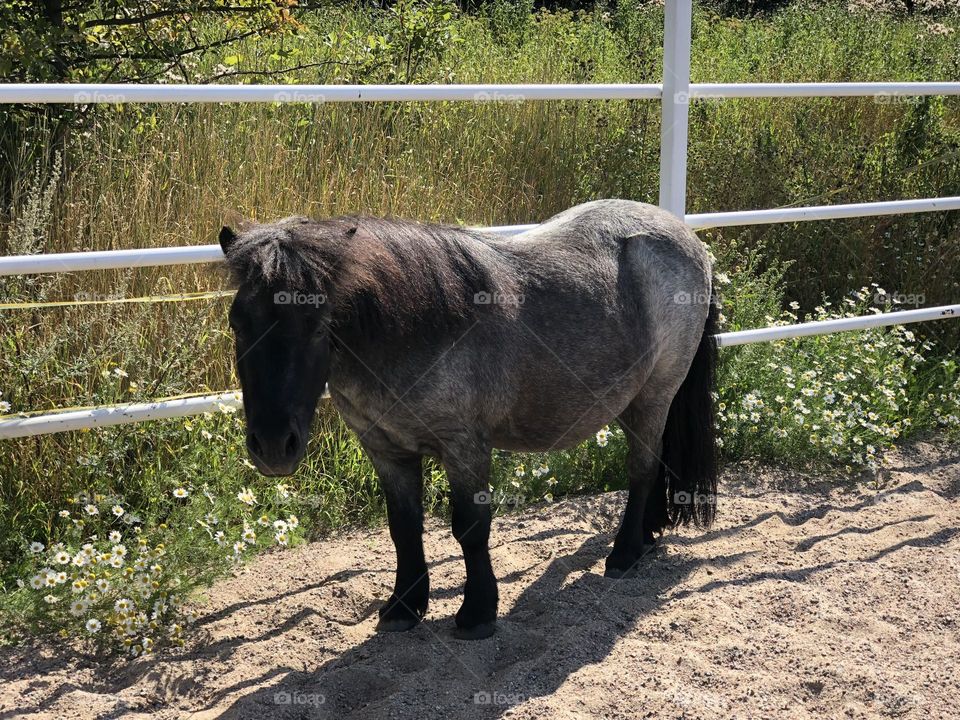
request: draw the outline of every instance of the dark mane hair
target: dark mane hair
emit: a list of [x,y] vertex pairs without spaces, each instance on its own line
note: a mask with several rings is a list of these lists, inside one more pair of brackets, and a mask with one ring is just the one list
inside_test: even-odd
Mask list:
[[373,332],[373,327],[411,330],[460,325],[480,310],[473,300],[478,293],[495,293],[513,284],[505,258],[487,242],[484,233],[458,227],[365,217],[340,217],[321,221],[295,216],[274,223],[257,225],[239,235],[225,256],[232,282],[277,290],[325,294],[332,306],[332,322],[337,325],[356,324]]

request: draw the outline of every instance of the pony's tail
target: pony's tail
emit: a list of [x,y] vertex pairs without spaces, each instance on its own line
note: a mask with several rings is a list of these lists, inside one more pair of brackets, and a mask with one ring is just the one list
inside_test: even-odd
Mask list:
[[718,325],[719,305],[715,296],[711,293],[709,312],[698,348],[687,375],[671,403],[663,437],[661,478],[663,483],[655,491],[666,493],[666,525],[686,525],[692,520],[696,527],[705,528],[710,526],[715,516],[717,481],[717,455],[715,437],[715,417],[713,397],[718,346],[714,336]]

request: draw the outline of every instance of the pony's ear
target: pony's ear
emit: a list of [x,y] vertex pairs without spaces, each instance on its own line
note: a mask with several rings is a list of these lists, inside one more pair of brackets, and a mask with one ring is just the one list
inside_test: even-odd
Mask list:
[[237,234],[228,226],[224,225],[221,229],[218,237],[221,248],[224,254],[228,254],[231,247],[235,242],[237,238]]
[[246,218],[238,212],[229,208],[224,214],[224,224],[219,235],[219,242],[225,255],[236,240],[238,235],[250,229],[256,225],[255,221]]

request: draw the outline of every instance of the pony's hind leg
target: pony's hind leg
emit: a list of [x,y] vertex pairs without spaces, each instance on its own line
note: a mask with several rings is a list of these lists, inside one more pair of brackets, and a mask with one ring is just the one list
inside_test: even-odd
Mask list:
[[390,533],[396,549],[397,565],[394,591],[379,612],[378,631],[389,632],[409,630],[420,622],[427,612],[429,593],[429,577],[423,549],[422,458],[418,455],[395,457],[368,451],[378,475],[386,500]]
[[617,419],[623,429],[628,447],[627,468],[629,483],[628,498],[620,527],[611,552],[606,561],[605,576],[615,578],[627,577],[633,574],[640,559],[654,548],[656,540],[655,533],[660,533],[668,523],[666,498],[665,469],[661,461],[662,438],[667,418],[672,392],[664,402],[662,388],[656,399],[647,399],[641,393]]
[[455,537],[462,549],[466,572],[463,602],[455,617],[456,626],[454,637],[473,640],[488,637],[495,632],[498,600],[497,582],[492,568],[488,546],[492,514],[489,492],[491,449],[476,440],[467,440],[445,449],[442,460],[446,469],[451,492],[452,528]]

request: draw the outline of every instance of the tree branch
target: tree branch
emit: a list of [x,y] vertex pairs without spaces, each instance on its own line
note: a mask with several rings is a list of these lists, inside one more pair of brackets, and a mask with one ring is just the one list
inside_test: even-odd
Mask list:
[[123,59],[128,60],[154,60],[167,61],[187,56],[196,52],[208,50],[226,45],[241,40],[269,29],[272,26],[267,25],[204,45],[198,45],[175,52],[162,55],[157,55],[146,53],[108,53],[88,55],[75,61],[72,66],[87,64],[94,61]]

